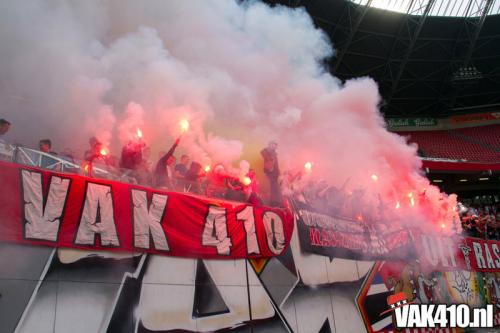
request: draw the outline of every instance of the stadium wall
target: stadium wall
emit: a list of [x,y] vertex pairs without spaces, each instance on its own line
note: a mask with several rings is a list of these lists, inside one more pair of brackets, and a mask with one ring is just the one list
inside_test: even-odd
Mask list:
[[1,243],[0,251],[0,332],[214,332],[362,332],[366,330],[356,304],[356,297],[369,270],[373,267],[373,263],[330,258],[301,252],[296,234],[287,255],[268,260],[198,260],[155,255],[133,255],[51,248]]
[[[328,333],[391,332],[392,313],[383,314],[387,307],[387,296],[402,292],[409,296],[409,300],[418,303],[463,303],[481,307],[487,304],[500,305],[500,275],[498,267],[485,272],[449,268],[456,261],[443,248],[447,240],[428,241],[429,248],[426,253],[440,268],[422,267],[423,261],[368,262],[326,257],[302,252],[295,232],[288,250],[284,255],[267,260],[212,260],[190,259],[148,254],[122,254],[0,243],[0,332],[69,332],[73,333],[104,332],[294,332]],[[494,325],[500,325],[500,313],[496,310]],[[459,332],[454,329],[442,329],[434,332]],[[429,332],[418,329],[411,332]]]

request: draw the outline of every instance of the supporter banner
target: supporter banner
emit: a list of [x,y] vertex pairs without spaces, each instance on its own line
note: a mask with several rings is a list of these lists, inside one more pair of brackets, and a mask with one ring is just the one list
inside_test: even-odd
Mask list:
[[471,114],[454,116],[450,117],[450,122],[456,124],[464,124],[482,122],[487,122],[500,120],[500,112],[486,112],[484,113]]
[[417,253],[419,259],[423,266],[429,270],[449,271],[462,270],[482,272],[500,272],[500,241],[492,240],[485,240],[477,238],[465,237],[457,237],[439,236],[427,234],[420,234],[415,237]]
[[[416,253],[419,260],[422,264],[422,266],[430,270],[451,271],[459,269],[465,269],[467,266],[465,259],[464,253],[467,253],[467,257],[470,261],[471,252],[466,249],[467,245],[464,238],[458,237],[450,237],[439,235],[435,235],[418,233],[415,229],[413,233],[416,246]],[[462,251],[463,248],[465,252]]]
[[348,259],[365,260],[400,259],[405,259],[412,256],[412,248],[411,235],[409,230],[393,230],[384,232],[378,231],[373,228],[369,229],[367,225],[359,222],[331,216],[305,210],[299,210],[299,218],[297,225],[302,250],[308,252],[323,255],[332,258],[336,257]]
[[418,229],[404,230],[396,230],[384,232],[376,232],[374,228],[368,229],[367,225],[358,221],[353,221],[305,210],[298,210],[298,218],[297,225],[302,251],[318,254],[334,258],[377,260],[404,260],[415,259],[419,261],[424,268],[433,271],[449,271],[464,270],[482,272],[500,272],[500,241],[457,236],[453,237],[448,236],[422,233]]
[[246,204],[194,196],[175,192],[164,192],[112,181],[88,178],[83,176],[57,173],[0,161],[0,240],[19,243],[44,245],[58,247],[118,251],[147,252],[175,256],[205,258],[253,258],[277,256],[284,252],[289,244],[293,228],[293,217],[289,210],[254,206]]
[[436,118],[431,118],[427,117],[425,118],[387,118],[386,121],[388,125],[390,128],[395,127],[420,127],[437,126],[438,123]]

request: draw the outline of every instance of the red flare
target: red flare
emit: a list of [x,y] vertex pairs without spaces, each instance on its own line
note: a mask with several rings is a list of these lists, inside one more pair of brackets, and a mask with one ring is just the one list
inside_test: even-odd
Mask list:
[[415,206],[415,201],[413,195],[413,194],[414,193],[410,192],[409,191],[408,196],[410,200],[410,206],[413,207]]
[[179,124],[181,128],[182,133],[186,133],[189,129],[189,127],[190,125],[188,120],[187,119],[183,119],[181,120],[180,120]]
[[252,180],[248,177],[243,177],[242,181],[243,185],[248,186],[252,183]]

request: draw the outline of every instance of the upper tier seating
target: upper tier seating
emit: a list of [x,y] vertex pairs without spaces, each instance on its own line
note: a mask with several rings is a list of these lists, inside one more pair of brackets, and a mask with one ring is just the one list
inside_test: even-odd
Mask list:
[[426,157],[444,158],[479,162],[500,163],[500,125],[491,125],[487,126],[448,130],[422,131],[410,131],[398,132],[399,135],[409,137],[409,141],[417,143],[420,149]]
[[495,124],[497,125],[492,125],[486,126],[457,129],[451,131],[463,135],[483,144],[487,145],[496,150],[500,150],[500,124]]

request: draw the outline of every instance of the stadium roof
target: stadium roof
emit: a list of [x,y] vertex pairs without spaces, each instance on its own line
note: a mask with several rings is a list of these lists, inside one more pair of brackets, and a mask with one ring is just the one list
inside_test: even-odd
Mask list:
[[[415,15],[423,15],[428,4],[432,2],[429,14],[431,16],[441,16],[468,17],[481,16],[485,1],[486,0],[436,0],[434,1],[428,0],[350,0],[359,5],[368,5],[376,8],[403,13]],[[487,15],[491,15],[500,14],[500,0],[493,0],[487,9]]]
[[[289,0],[265,0],[271,4],[278,4],[294,7],[304,7],[311,16],[316,26],[324,30],[331,40],[336,51],[334,56],[325,63],[332,74],[344,80],[354,77],[370,76],[378,82],[383,100],[381,109],[387,117],[444,116],[451,114],[477,112],[500,108],[500,15],[486,15],[499,12],[500,0]],[[401,8],[408,4],[403,13],[387,10],[399,2]],[[451,10],[459,5],[470,8],[466,11]],[[384,9],[376,8],[378,4],[384,4]]]

